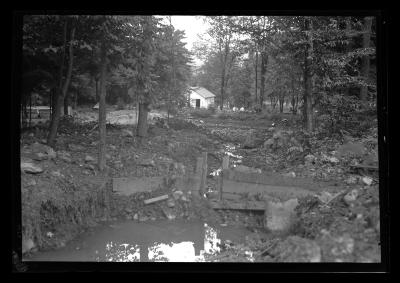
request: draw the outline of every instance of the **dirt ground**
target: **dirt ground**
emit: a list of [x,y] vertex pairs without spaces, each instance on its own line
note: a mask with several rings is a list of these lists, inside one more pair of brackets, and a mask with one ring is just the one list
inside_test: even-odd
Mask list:
[[[21,159],[32,161],[44,171],[34,174],[21,172],[23,244],[26,253],[61,247],[89,227],[100,225],[102,221],[125,219],[144,221],[169,218],[199,218],[212,222],[230,225],[243,223],[253,232],[244,243],[223,242],[221,254],[209,256],[209,261],[264,261],[271,262],[316,261],[345,262],[380,262],[379,185],[377,172],[352,172],[349,166],[355,162],[362,163],[377,151],[377,133],[374,127],[362,137],[352,138],[350,142],[363,144],[369,154],[338,156],[343,140],[308,136],[300,130],[298,117],[286,114],[272,117],[260,114],[252,114],[251,119],[221,119],[217,117],[195,118],[183,113],[170,119],[169,123],[158,114],[151,122],[148,139],[141,145],[135,137],[135,125],[123,124],[107,124],[107,169],[101,173],[96,166],[98,131],[95,121],[66,117],[61,122],[54,155],[37,155],[47,150],[34,142],[43,145],[47,132],[45,127],[38,127],[21,133]],[[263,225],[264,215],[256,213],[212,210],[208,200],[214,198],[217,188],[218,178],[212,174],[221,167],[222,157],[229,152],[232,156],[231,162],[279,174],[285,178],[300,177],[309,180],[309,187],[315,191],[315,195],[301,198],[296,209],[296,218],[290,230],[283,233],[267,233]],[[194,171],[196,160],[204,150],[208,152],[207,198],[184,191],[168,205],[164,202],[144,205],[142,200],[165,194],[173,194],[176,178]],[[138,193],[127,197],[119,197],[112,193],[112,177],[166,176],[164,185],[155,191]],[[328,182],[330,190],[323,189]],[[94,116],[94,112],[85,116]]]

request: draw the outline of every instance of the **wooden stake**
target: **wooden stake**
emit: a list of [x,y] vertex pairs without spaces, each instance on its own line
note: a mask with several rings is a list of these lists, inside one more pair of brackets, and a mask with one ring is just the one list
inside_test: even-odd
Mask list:
[[222,164],[222,169],[220,177],[220,201],[222,201],[223,195],[223,174],[224,170],[228,169],[229,167],[229,156],[227,155],[223,157]]
[[206,181],[208,168],[207,165],[207,152],[203,152],[202,155],[202,161],[203,159],[202,167],[202,171],[200,184],[200,188],[199,192],[201,196],[203,196],[205,192]]

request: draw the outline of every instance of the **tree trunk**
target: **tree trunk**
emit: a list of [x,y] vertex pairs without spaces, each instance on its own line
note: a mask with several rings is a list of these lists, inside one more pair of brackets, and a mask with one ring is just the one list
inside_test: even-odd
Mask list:
[[100,84],[99,107],[99,144],[98,165],[100,170],[102,171],[105,169],[106,161],[105,155],[106,151],[106,82],[107,60],[107,56],[105,44],[103,41],[101,48]]
[[149,103],[141,102],[143,103],[139,103],[138,123],[137,130],[137,136],[139,137],[140,141],[141,143],[146,136],[147,136],[148,122],[147,120],[149,108]]
[[[364,18],[363,35],[363,48],[369,48],[370,46],[371,29],[372,23],[372,17],[366,17]],[[369,55],[366,55],[362,57],[361,62],[361,74],[365,83],[368,81],[370,66],[370,62]],[[367,101],[368,95],[368,87],[366,86],[361,86],[360,91],[360,100],[364,102]]]
[[[58,127],[61,114],[61,108],[63,104],[64,98],[68,90],[69,85],[72,72],[73,62],[73,47],[72,42],[74,39],[75,31],[75,27],[72,27],[71,32],[69,47],[69,63],[68,67],[67,74],[61,93],[58,93],[55,108],[54,115],[51,122],[50,126],[50,130],[47,139],[47,144],[52,147],[54,147]],[[64,48],[66,48],[66,45],[64,45]]]
[[95,91],[96,99],[97,103],[99,100],[98,85],[98,80],[100,79],[96,78],[95,79]]
[[308,38],[308,43],[310,43],[306,46],[305,55],[304,80],[305,85],[304,98],[303,97],[304,102],[304,111],[306,126],[307,131],[312,132],[313,130],[313,118],[312,95],[313,88],[312,83],[312,70],[311,72],[312,64],[313,49],[312,34],[312,23],[311,19],[307,18],[305,20],[305,30],[310,32]]
[[69,93],[67,93],[64,99],[64,115],[68,115],[69,113],[68,114],[69,99]]
[[255,101],[257,105],[258,99],[258,94],[257,96],[258,86],[258,53],[256,49],[256,53],[255,70]]
[[268,62],[268,55],[267,55],[264,50],[261,54],[261,61],[260,80],[260,96],[259,94],[260,100],[260,107],[263,108],[264,97],[265,89],[265,79],[266,69]]

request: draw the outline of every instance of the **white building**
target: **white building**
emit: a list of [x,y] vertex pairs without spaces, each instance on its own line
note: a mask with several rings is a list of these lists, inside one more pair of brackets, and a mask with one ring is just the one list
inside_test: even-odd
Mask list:
[[215,100],[215,95],[206,89],[202,87],[191,87],[188,96],[188,98],[190,102],[190,106],[196,108],[207,108],[210,106],[214,106]]

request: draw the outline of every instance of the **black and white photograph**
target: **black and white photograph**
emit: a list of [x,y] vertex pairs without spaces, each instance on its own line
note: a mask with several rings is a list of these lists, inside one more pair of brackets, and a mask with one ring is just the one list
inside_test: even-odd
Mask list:
[[30,13],[23,15],[21,29],[21,74],[18,115],[20,127],[19,153],[20,169],[21,251],[15,253],[21,263],[44,262],[170,262],[309,263],[382,263],[380,181],[383,148],[378,133],[378,123],[379,89],[379,22],[376,10],[369,13],[323,14],[251,14],[239,15],[132,14]]

